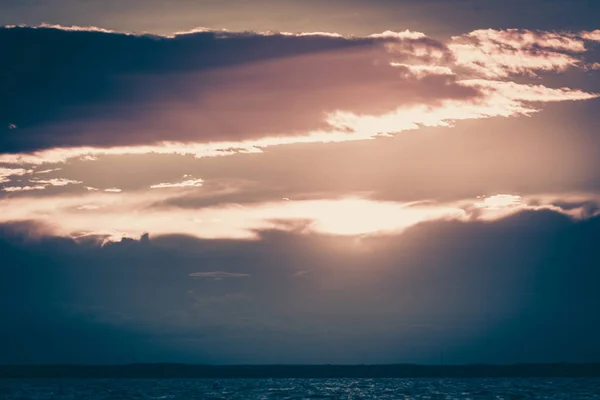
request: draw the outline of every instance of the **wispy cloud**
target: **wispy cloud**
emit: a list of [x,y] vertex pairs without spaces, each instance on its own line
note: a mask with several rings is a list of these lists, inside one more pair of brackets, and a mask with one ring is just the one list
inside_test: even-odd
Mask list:
[[14,176],[21,176],[30,173],[31,171],[23,169],[24,168],[10,168],[0,167],[0,183],[4,183],[10,181],[9,177]]
[[31,182],[39,184],[55,186],[65,186],[71,184],[80,184],[83,182],[64,178],[52,178],[54,179],[43,180],[39,179],[31,180]]
[[483,197],[481,201],[475,203],[475,206],[481,208],[497,209],[511,207],[515,207],[523,205],[522,197],[518,195],[502,194],[498,194],[490,196]]
[[[86,26],[68,25],[54,24],[42,23],[37,26],[30,26],[21,24],[17,25],[8,25],[3,27],[6,29],[29,28],[30,29],[49,29],[65,31],[80,32],[91,32],[112,33],[116,33],[115,31],[107,29],[97,27],[93,26]],[[123,34],[128,34],[126,33],[120,33]]]
[[37,170],[36,169],[35,174],[45,174],[61,170],[61,168],[51,168],[53,169]]
[[5,192],[24,192],[36,190],[42,190],[46,188],[46,185],[37,185],[33,186],[13,186],[3,187],[1,190]]
[[102,206],[93,204],[83,204],[85,205],[78,206],[77,209],[80,210],[96,210],[102,208]]
[[585,40],[593,36],[588,33],[550,32],[513,29],[503,30],[486,29],[472,32],[465,35],[453,37],[448,46],[455,56],[457,65],[465,67],[482,76],[493,78],[506,78],[513,74],[535,75],[538,71],[551,71],[560,72],[572,67],[581,66],[584,62],[575,54],[586,52]]
[[161,183],[153,185],[150,186],[151,189],[172,188],[182,188],[199,187],[203,185],[203,180],[201,179],[188,179],[180,182],[168,183]]

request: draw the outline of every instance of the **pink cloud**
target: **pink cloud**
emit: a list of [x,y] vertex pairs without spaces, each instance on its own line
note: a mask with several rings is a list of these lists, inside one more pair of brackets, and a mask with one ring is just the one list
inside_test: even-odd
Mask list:
[[[68,121],[48,129],[58,129],[57,135],[44,135],[50,140],[61,139],[59,146],[50,144],[39,150],[0,154],[0,162],[10,164],[29,164],[56,163],[75,158],[94,160],[97,156],[153,153],[191,155],[198,158],[262,152],[267,147],[298,143],[328,143],[371,139],[427,126],[448,126],[462,120],[527,115],[541,110],[541,103],[594,99],[596,94],[573,88],[550,88],[538,80],[533,84],[514,82],[513,74],[533,75],[540,71],[561,71],[570,67],[587,67],[580,56],[586,51],[585,41],[594,37],[596,31],[583,33],[540,32],[524,30],[479,30],[452,39],[447,43],[436,41],[419,32],[386,32],[361,38],[348,37],[320,32],[297,34],[214,32],[203,30],[161,39],[166,45],[184,35],[192,44],[196,36],[206,34],[206,40],[215,41],[214,48],[237,49],[239,40],[264,52],[264,39],[307,48],[299,52],[278,56],[277,52],[263,59],[215,68],[179,71],[166,74],[129,74],[130,84],[137,88],[165,88],[157,92],[131,98],[126,104],[107,104],[100,115],[116,113],[113,118]],[[60,28],[67,35],[78,35],[89,28]],[[62,131],[71,129],[75,134],[61,138]],[[158,183],[156,187],[176,187],[174,183]],[[114,34],[99,30],[99,38]],[[144,117],[135,117],[141,111]]]

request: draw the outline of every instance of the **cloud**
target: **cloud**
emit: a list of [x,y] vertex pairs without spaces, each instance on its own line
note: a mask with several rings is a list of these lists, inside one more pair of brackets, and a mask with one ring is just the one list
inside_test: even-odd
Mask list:
[[588,100],[598,98],[599,94],[588,93],[577,89],[565,88],[549,88],[542,85],[520,84],[513,82],[494,80],[473,79],[461,81],[465,84],[474,86],[484,91],[489,90],[489,99],[499,96],[511,101],[505,103],[505,109],[509,110],[512,109],[515,115],[520,114],[527,114],[527,109],[522,102],[554,102],[567,101]]
[[[56,24],[41,23],[37,28],[42,29],[46,28],[55,29],[66,31],[85,32],[90,32],[111,33],[117,33],[113,30],[106,29],[93,26],[80,26],[74,25],[68,26]],[[129,33],[121,33],[126,35]]]
[[582,64],[582,60],[572,53],[582,53],[586,51],[584,39],[589,39],[589,34],[583,33],[579,34],[536,31],[517,29],[499,30],[487,29],[474,31],[465,35],[453,37],[448,46],[454,55],[458,65],[465,67],[480,75],[492,78],[505,78],[513,74],[520,74],[533,75],[541,71],[552,71],[559,72]]
[[37,170],[36,169],[35,174],[45,174],[53,172],[60,170],[62,169],[60,168],[51,168],[53,169]]
[[46,188],[46,185],[37,185],[33,186],[10,186],[4,187],[0,190],[7,192],[23,192],[37,190],[42,190]]
[[[426,201],[416,202],[380,201],[357,197],[327,198],[317,198],[309,200],[285,200],[254,202],[246,204],[227,203],[197,206],[192,203],[185,205],[185,195],[177,191],[148,190],[119,193],[91,192],[74,195],[51,195],[40,197],[0,198],[0,223],[27,221],[39,223],[41,233],[67,237],[74,237],[84,235],[95,235],[104,237],[106,241],[119,241],[124,237],[137,237],[147,231],[155,235],[171,235],[182,234],[200,238],[257,240],[259,231],[267,229],[279,229],[303,232],[309,234],[316,232],[337,236],[376,236],[397,234],[411,227],[428,221],[443,220],[467,221],[472,220],[490,221],[527,210],[553,210],[571,218],[588,218],[594,215],[585,204],[599,203],[593,194],[581,195],[577,200],[582,205],[565,209],[555,204],[572,202],[568,196],[523,196],[517,205],[510,207],[505,206],[509,195],[489,195],[487,199],[476,198],[442,202]],[[491,207],[492,203],[503,207]]]
[[197,272],[189,274],[190,277],[198,279],[224,280],[225,279],[234,279],[250,277],[250,275],[245,273],[235,273],[220,271],[212,271],[210,272]]
[[[307,363],[432,362],[443,348],[457,362],[586,361],[600,356],[594,339],[600,336],[598,250],[600,198],[597,192],[597,155],[586,105],[564,103],[595,99],[596,32],[555,32],[520,30],[477,30],[442,42],[420,32],[386,32],[356,37],[324,32],[289,33],[212,31],[204,28],[167,36],[117,33],[100,28],[47,26],[0,29],[0,130],[0,230],[0,290],[11,302],[1,302],[0,363],[124,363],[150,361],[225,363]],[[58,178],[55,164],[40,170],[27,165],[66,161]],[[313,143],[340,143],[363,140],[361,144],[299,145],[265,151],[269,147]],[[260,152],[219,160],[192,159]],[[377,138],[414,130],[391,140]],[[426,129],[458,125],[454,130]]]
[[83,204],[85,205],[78,206],[77,209],[80,210],[96,210],[100,208],[102,208],[103,207],[98,205],[92,204]]
[[54,179],[43,180],[39,179],[31,180],[31,182],[45,185],[58,186],[65,186],[71,184],[80,184],[83,182],[64,178],[52,178]]
[[581,37],[587,40],[596,41],[600,41],[600,29],[596,29],[598,30],[582,32]]
[[0,167],[0,183],[10,182],[10,181],[9,177],[14,176],[21,176],[30,173],[31,171],[23,169],[24,168],[12,168]]
[[513,207],[523,205],[522,201],[522,197],[518,195],[502,194],[495,195],[489,196],[483,198],[481,202],[474,203],[477,208],[485,208],[498,209],[502,208]]
[[[554,89],[537,83],[533,85],[513,82],[510,74],[532,74],[539,70],[556,71],[571,67],[585,67],[580,56],[586,49],[579,34],[521,31],[476,31],[444,43],[417,32],[391,32],[363,37],[345,37],[341,35],[214,32],[203,31],[172,37],[129,35],[83,29],[69,30],[44,27],[40,29],[22,28],[0,29],[0,35],[9,46],[8,52],[15,54],[1,68],[28,71],[26,75],[16,75],[0,96],[1,117],[19,123],[19,135],[6,131],[0,162],[37,164],[105,154],[184,154],[199,157],[211,157],[247,152],[261,152],[265,147],[296,143],[323,143],[363,140],[425,126],[444,126],[463,119],[526,115],[540,108],[535,103],[592,99],[596,94],[569,88]],[[22,48],[39,49],[41,61],[34,62]],[[85,54],[78,56],[80,41],[86,43]],[[38,78],[35,85],[28,80],[31,73]],[[517,90],[521,96],[507,96],[508,92]]]
[[189,179],[180,182],[172,183],[161,183],[153,185],[150,186],[151,189],[172,188],[181,188],[198,187],[202,186],[204,180],[200,179]]
[[[293,135],[327,126],[322,114],[341,108],[364,111],[395,108],[411,91],[419,91],[419,82],[397,80],[396,73],[385,61],[390,55],[384,45],[389,42],[418,43],[423,46],[444,46],[422,37],[348,38],[319,35],[293,35],[219,32],[203,32],[171,38],[56,29],[13,28],[0,30],[14,55],[6,69],[26,64],[37,69],[34,73],[42,83],[35,87],[26,83],[26,77],[14,76],[15,82],[4,91],[7,97],[0,99],[6,113],[20,119],[21,133],[1,148],[50,148],[70,145],[99,147],[148,144],[165,140],[187,142],[238,141],[272,136]],[[57,53],[37,65],[18,49],[27,46],[41,49],[47,41],[61,46]],[[446,93],[436,93],[436,97],[472,96],[472,90],[448,83]],[[347,95],[359,89],[373,91],[373,97],[365,104]],[[36,95],[37,114],[24,114],[26,94]],[[80,39],[85,41],[91,58],[74,57]],[[54,65],[60,59],[61,76],[48,76],[48,69]],[[57,135],[41,135],[41,128],[53,130]],[[67,94],[55,90],[65,85],[73,90]],[[386,84],[398,86],[407,86],[400,93]],[[84,127],[88,133],[84,139],[77,134]],[[409,52],[394,57],[411,57]],[[82,68],[80,60],[90,63]],[[296,105],[291,113],[292,102]]]
[[[257,230],[273,227],[280,227],[287,221],[310,221],[307,230],[339,235],[357,235],[398,232],[420,222],[437,219],[465,218],[465,213],[459,206],[440,204],[424,205],[390,202],[380,202],[357,198],[266,202],[247,205],[227,204],[197,208],[185,208],[169,206],[166,201],[174,197],[162,190],[153,192],[109,193],[90,192],[85,195],[64,195],[0,200],[0,221],[37,221],[55,235],[66,236],[88,234],[101,235],[118,242],[123,236],[136,237],[145,231],[160,235],[171,234],[184,234],[197,237],[220,238],[257,239]],[[97,206],[97,212],[88,208],[89,203]],[[298,224],[290,224],[289,229],[295,229]]]
[[391,62],[390,65],[408,70],[410,73],[414,74],[419,77],[425,77],[429,75],[455,75],[454,71],[448,66],[432,65],[420,65]]
[[[134,355],[137,361],[231,363],[360,363],[425,362],[438,358],[440,347],[457,363],[486,363],[586,361],[600,356],[594,344],[600,330],[600,319],[597,312],[600,255],[595,244],[600,233],[600,219],[574,220],[557,211],[546,210],[524,210],[493,221],[428,221],[391,236],[361,239],[285,230],[261,230],[258,240],[204,240],[181,236],[156,236],[146,241],[131,240],[101,245],[90,240],[53,237],[27,237],[30,225],[2,225],[0,231],[0,289],[11,302],[0,302],[3,324],[0,363],[129,363]],[[311,270],[310,279],[291,279],[293,272]],[[220,284],[207,284],[222,276]]]

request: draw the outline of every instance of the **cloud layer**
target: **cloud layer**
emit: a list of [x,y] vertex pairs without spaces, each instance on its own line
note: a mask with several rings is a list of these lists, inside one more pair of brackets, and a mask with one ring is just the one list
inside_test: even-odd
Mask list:
[[351,363],[438,362],[441,347],[448,363],[505,362],[591,361],[600,358],[597,282],[600,278],[597,240],[600,230],[598,217],[578,222],[548,209],[522,211],[494,221],[433,221],[413,227],[398,235],[361,239],[264,229],[256,241],[200,240],[180,235],[121,241],[100,246],[91,241],[49,237],[32,238],[22,234],[26,226],[2,225],[0,240],[0,289],[11,302],[0,302],[0,313],[3,317],[0,346],[0,363],[122,363],[150,361],[169,361],[207,363]]
[[478,30],[441,41],[419,32],[403,31],[353,37],[329,33],[226,32],[201,29],[169,36],[126,34],[93,27],[0,27],[0,129],[0,290],[10,301],[0,303],[0,363],[178,361],[216,363],[311,363],[436,362],[442,349],[453,362],[586,361],[600,358],[597,305],[599,212],[597,138],[594,120],[597,31]]
[[286,143],[331,142],[366,139],[425,126],[445,126],[458,120],[525,115],[537,111],[539,102],[589,100],[597,95],[581,90],[515,82],[514,75],[532,76],[538,73],[588,67],[583,57],[590,42],[596,40],[593,32],[559,33],[518,30],[472,32],[443,43],[416,32],[386,32],[365,37],[347,37],[332,34],[234,33],[201,30],[169,37],[122,34],[87,28],[39,27],[0,28],[4,53],[10,55],[2,66],[2,75],[12,77],[0,83],[3,89],[0,99],[1,163],[62,161],[87,155],[164,153],[191,154],[199,157],[258,151],[265,147]]
[[[423,222],[441,220],[470,221],[492,221],[526,210],[552,210],[573,219],[592,218],[598,211],[599,197],[593,194],[569,195],[562,194],[521,197],[517,195],[501,194],[446,202],[430,201],[405,202],[373,200],[359,197],[323,198],[300,200],[281,199],[277,201],[250,201],[245,204],[226,202],[203,206],[188,200],[185,192],[161,190],[125,192],[113,188],[72,195],[63,194],[0,199],[0,223],[15,223],[30,222],[38,225],[31,233],[78,238],[95,238],[101,243],[136,237],[148,232],[157,235],[169,235],[182,234],[198,238],[217,239],[257,239],[259,231],[266,229],[280,229],[309,234],[314,232],[339,236],[372,236],[396,234]],[[27,187],[19,190],[34,190]]]

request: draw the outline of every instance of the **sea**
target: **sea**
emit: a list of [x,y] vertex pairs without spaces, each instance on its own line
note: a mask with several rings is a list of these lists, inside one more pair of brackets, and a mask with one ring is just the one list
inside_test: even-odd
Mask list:
[[73,400],[186,399],[225,399],[229,400],[244,399],[393,399],[588,399],[600,399],[600,379],[591,378],[573,379],[568,378],[550,379],[543,378],[527,379],[476,378],[460,379],[422,379],[207,379],[111,379],[71,380],[67,379],[47,380],[10,379],[0,380],[0,400]]

